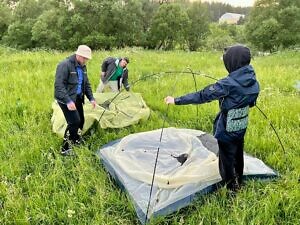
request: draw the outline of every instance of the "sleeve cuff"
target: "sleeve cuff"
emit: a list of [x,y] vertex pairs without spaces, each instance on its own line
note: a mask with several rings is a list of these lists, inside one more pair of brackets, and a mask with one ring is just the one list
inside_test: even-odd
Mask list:
[[175,105],[179,105],[180,103],[180,98],[174,98],[174,101]]

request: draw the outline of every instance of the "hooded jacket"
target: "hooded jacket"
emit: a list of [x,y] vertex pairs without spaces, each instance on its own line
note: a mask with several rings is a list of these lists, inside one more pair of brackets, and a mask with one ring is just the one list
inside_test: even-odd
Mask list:
[[212,101],[213,100],[219,100],[219,105],[220,111],[216,117],[214,123],[214,135],[218,140],[226,142],[243,139],[248,125],[248,119],[249,107],[254,106],[259,93],[259,85],[253,67],[249,64],[251,59],[250,50],[246,47],[239,45],[228,48],[223,56],[224,65],[229,73],[228,76],[206,87],[198,92],[185,95],[175,99],[175,105],[194,104],[200,104]]
[[[101,71],[104,72],[104,76],[101,76],[101,79],[104,84],[106,84],[112,76],[116,70],[121,58],[119,58],[107,57],[103,62],[101,66]],[[121,77],[118,80],[118,89],[120,89],[122,82],[125,88],[128,92],[130,87],[128,83],[128,70],[126,66],[123,70]]]
[[[58,64],[56,71],[56,74],[54,88],[54,95],[56,100],[62,104],[66,104],[72,101],[76,102],[77,95],[78,77],[76,67],[80,65],[78,63],[76,60],[76,55],[74,54]],[[94,100],[93,94],[90,85],[87,75],[87,70],[85,65],[81,67],[83,71],[82,92],[82,101],[84,101],[84,96],[85,94],[90,101]]]

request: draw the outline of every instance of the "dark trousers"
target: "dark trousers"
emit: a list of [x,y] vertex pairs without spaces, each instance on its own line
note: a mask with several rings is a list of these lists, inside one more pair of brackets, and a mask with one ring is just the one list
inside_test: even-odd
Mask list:
[[76,140],[79,140],[78,130],[79,128],[82,129],[84,124],[84,120],[83,103],[81,98],[79,97],[77,97],[75,104],[77,110],[71,111],[67,108],[67,105],[60,103],[59,104],[59,105],[62,110],[68,125],[67,124],[67,129],[66,127],[64,138],[66,138],[69,131],[69,138],[74,144]]
[[240,140],[238,140],[231,142],[223,142],[218,140],[219,152],[219,169],[222,180],[227,186],[227,188],[231,189],[235,189],[236,185],[240,185],[242,181],[242,180],[244,165],[243,149],[244,145],[244,139]]

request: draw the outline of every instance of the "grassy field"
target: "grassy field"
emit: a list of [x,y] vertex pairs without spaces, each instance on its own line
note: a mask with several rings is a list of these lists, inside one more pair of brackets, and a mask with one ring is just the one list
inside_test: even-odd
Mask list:
[[[133,207],[129,202],[128,197],[110,179],[94,154],[103,144],[131,133],[161,128],[167,108],[162,99],[167,95],[178,96],[195,90],[192,76],[176,73],[151,78],[137,83],[131,88],[135,92],[140,92],[151,109],[151,115],[148,121],[127,128],[102,130],[94,128],[87,137],[87,145],[74,149],[79,156],[75,158],[63,158],[58,151],[62,140],[52,133],[50,120],[52,113],[53,90],[54,76],[57,63],[72,53],[50,52],[21,52],[0,48],[0,196],[0,224],[105,224],[126,225],[139,224]],[[298,224],[300,220],[300,145],[299,141],[300,129],[300,95],[294,86],[300,78],[300,52],[283,52],[267,56],[254,58],[252,62],[262,89],[257,104],[267,115],[277,129],[285,148],[284,152],[269,124],[257,109],[252,109],[250,115],[250,124],[247,132],[245,148],[247,152],[261,159],[267,164],[279,172],[280,178],[274,181],[251,181],[233,198],[226,198],[226,190],[221,189],[214,193],[201,197],[190,206],[166,217],[153,219],[149,224],[196,224]],[[226,75],[226,71],[220,58],[221,52],[199,52],[195,53],[142,51],[137,49],[125,49],[112,52],[94,52],[93,59],[88,62],[88,71],[93,90],[97,87],[99,80],[99,72],[101,61],[108,56],[129,56],[131,61],[128,67],[131,82],[142,76],[157,72],[174,70],[180,72],[189,68],[220,78]],[[167,126],[197,129],[212,133],[212,122],[218,110],[217,102],[199,106],[197,118],[197,106],[171,106],[167,114]],[[198,89],[214,81],[202,76],[196,76]]]

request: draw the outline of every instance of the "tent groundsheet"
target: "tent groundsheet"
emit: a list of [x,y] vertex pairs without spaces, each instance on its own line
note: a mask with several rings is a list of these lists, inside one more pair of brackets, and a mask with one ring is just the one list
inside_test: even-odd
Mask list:
[[[98,105],[94,110],[88,99],[85,99],[86,104],[84,104],[85,123],[83,128],[82,133],[85,133],[94,123],[98,123],[102,129],[109,128],[120,128],[135,124],[142,120],[147,120],[150,114],[150,110],[147,106],[142,97],[139,93],[128,92],[114,93],[111,92],[107,93],[93,93]],[[63,137],[67,124],[62,111],[59,106],[57,102],[53,102],[52,106],[53,114],[51,119],[53,132],[57,134],[61,137]]]
[[[170,128],[164,128],[161,143],[160,141],[161,129],[129,135],[123,138],[107,144],[100,149],[97,154],[110,174],[117,182],[130,196],[134,204],[136,212],[142,224],[145,222],[154,167],[158,148],[160,149],[148,215],[147,220],[152,216],[162,215],[166,215],[190,204],[197,194],[204,194],[213,191],[221,180],[218,169],[218,148],[216,139],[211,135],[198,130]],[[244,177],[271,178],[277,177],[277,173],[267,166],[260,160],[244,153],[245,164],[244,171]]]

